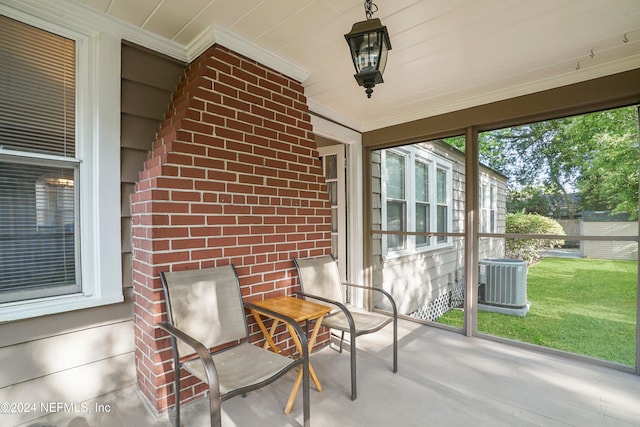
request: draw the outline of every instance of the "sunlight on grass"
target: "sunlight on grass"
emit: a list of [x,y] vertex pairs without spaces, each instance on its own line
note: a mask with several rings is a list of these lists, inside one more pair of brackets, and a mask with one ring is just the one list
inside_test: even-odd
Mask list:
[[[530,311],[525,318],[481,311],[478,312],[478,330],[485,333],[611,361],[631,366],[635,365],[637,263],[632,261],[548,258],[530,267],[528,273],[528,299],[531,303]],[[461,328],[463,324],[463,310],[451,310],[436,321]]]

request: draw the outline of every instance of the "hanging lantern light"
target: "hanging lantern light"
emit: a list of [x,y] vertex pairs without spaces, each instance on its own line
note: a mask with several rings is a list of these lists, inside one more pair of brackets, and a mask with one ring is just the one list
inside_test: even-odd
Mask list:
[[365,0],[365,11],[367,20],[355,23],[349,33],[344,35],[349,46],[356,73],[354,76],[359,85],[365,87],[368,99],[370,97],[376,84],[383,83],[382,75],[386,65],[388,52],[391,48],[390,40],[386,27],[382,25],[380,19],[372,19],[372,15],[377,11],[377,6],[372,3],[372,0]]

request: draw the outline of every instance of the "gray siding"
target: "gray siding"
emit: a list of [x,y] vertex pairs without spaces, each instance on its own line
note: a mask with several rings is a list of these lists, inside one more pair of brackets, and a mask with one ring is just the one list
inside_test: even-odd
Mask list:
[[[460,237],[452,237],[450,246],[384,258],[382,235],[374,235],[372,239],[372,276],[373,286],[384,289],[392,294],[398,305],[399,312],[408,315],[418,311],[424,312],[426,307],[436,302],[447,300],[446,305],[453,299],[459,298],[464,280],[464,239]],[[464,233],[465,201],[465,170],[463,154],[447,148],[439,143],[423,143],[424,148],[452,163],[453,217],[453,233]],[[382,177],[381,156],[379,151],[373,151],[372,156],[372,229],[382,230]],[[505,232],[506,195],[504,178],[486,168],[481,168],[481,173],[497,184],[497,232]],[[479,252],[480,258],[504,257],[504,240],[484,238],[480,243]],[[386,309],[383,301],[376,299],[373,304]]]
[[171,96],[185,68],[184,64],[137,46],[126,44],[122,48],[122,86],[121,111],[121,241],[123,275],[122,279],[124,287],[132,287],[131,222],[130,197],[138,180],[139,172],[143,170],[144,162],[148,159],[148,154],[168,107]]

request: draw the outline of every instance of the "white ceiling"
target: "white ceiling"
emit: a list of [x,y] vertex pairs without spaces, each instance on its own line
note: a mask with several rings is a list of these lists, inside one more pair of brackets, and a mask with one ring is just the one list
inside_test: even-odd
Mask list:
[[385,83],[375,87],[372,98],[368,99],[353,77],[354,70],[343,35],[349,32],[353,23],[365,19],[363,0],[74,0],[79,3],[145,31],[156,34],[188,49],[214,28],[220,28],[306,71],[305,92],[313,111],[360,131],[365,131],[640,67],[640,0],[374,0],[380,10],[374,16],[387,26],[392,46],[384,75]]

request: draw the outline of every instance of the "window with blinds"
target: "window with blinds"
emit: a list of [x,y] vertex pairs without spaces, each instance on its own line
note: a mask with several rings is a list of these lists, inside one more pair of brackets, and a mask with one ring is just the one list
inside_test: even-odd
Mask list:
[[74,41],[0,15],[0,303],[12,302],[81,292],[79,272],[78,191],[79,161],[76,157],[75,116],[76,47]]

